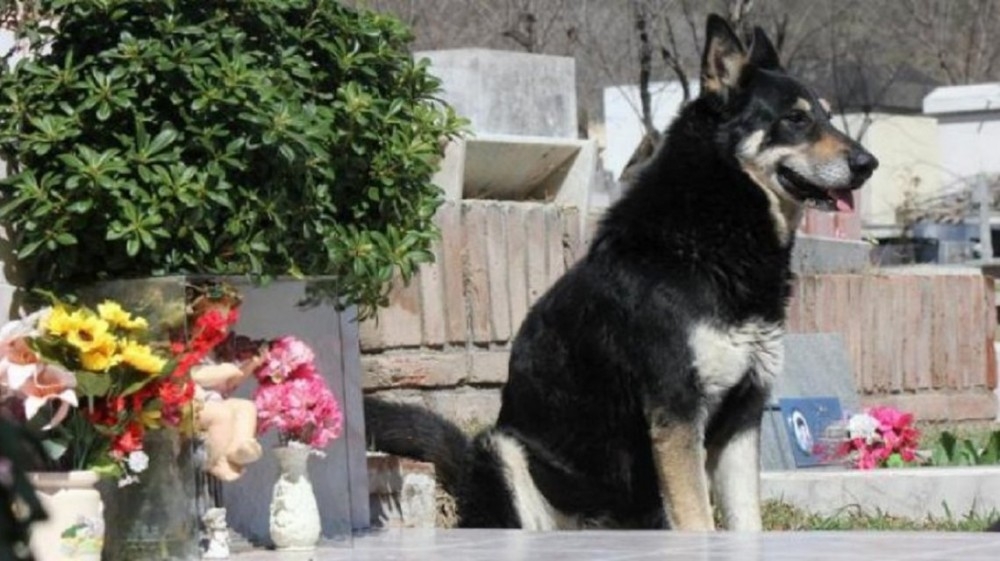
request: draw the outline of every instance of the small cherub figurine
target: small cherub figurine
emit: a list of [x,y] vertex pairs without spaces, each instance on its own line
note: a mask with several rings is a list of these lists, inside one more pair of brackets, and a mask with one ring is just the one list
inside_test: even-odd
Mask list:
[[202,559],[228,559],[230,555],[229,533],[226,520],[226,509],[216,507],[207,509],[202,518],[205,530],[205,536],[203,546]]
[[248,361],[240,367],[233,363],[210,364],[197,366],[192,369],[191,375],[197,386],[195,397],[201,404],[198,416],[198,429],[202,432],[207,452],[206,471],[223,481],[233,481],[243,473],[245,466],[259,459],[263,450],[255,437],[257,418],[256,407],[252,401],[246,399],[223,397],[238,386],[257,366],[256,361]]

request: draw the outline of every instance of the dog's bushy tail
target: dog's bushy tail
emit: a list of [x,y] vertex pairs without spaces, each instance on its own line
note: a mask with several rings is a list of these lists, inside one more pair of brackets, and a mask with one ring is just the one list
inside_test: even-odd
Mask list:
[[471,440],[458,426],[426,408],[406,404],[389,402],[366,396],[364,400],[364,412],[368,445],[371,449],[427,462],[434,464],[437,477],[443,488],[454,496],[462,484],[467,457],[470,452]]

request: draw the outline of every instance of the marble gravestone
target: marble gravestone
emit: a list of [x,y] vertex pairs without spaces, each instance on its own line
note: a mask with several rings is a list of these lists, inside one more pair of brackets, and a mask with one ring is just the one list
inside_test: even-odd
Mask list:
[[764,416],[761,439],[762,443],[761,464],[764,471],[793,470],[795,466],[791,446],[785,431],[781,413],[777,408],[778,398],[803,397],[835,397],[839,399],[844,414],[849,415],[860,410],[860,404],[846,347],[842,335],[834,333],[813,334],[786,334],[784,339],[785,361],[783,373],[776,382],[768,408]]

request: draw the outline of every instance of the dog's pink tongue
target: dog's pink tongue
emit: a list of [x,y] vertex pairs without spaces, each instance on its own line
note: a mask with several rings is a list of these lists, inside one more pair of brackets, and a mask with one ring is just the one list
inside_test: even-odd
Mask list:
[[837,190],[829,191],[835,202],[837,210],[843,212],[854,212],[854,200],[852,191],[844,189],[846,190]]

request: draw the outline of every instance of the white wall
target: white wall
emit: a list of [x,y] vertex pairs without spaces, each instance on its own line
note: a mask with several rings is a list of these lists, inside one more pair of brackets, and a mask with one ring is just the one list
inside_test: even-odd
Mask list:
[[[624,85],[604,88],[605,146],[603,161],[604,169],[610,171],[615,179],[619,177],[623,169],[642,139],[644,132],[642,124],[638,85]],[[675,117],[684,97],[679,82],[672,82],[655,82],[650,84],[652,116],[653,124],[658,130],[663,131]],[[691,97],[697,96],[699,89],[697,82],[691,84]]]
[[964,179],[972,179],[981,174],[993,175],[1000,174],[1000,82],[967,86],[951,86],[934,89],[924,100],[924,112],[938,119],[938,135],[941,157],[941,181],[943,185],[953,184]]

